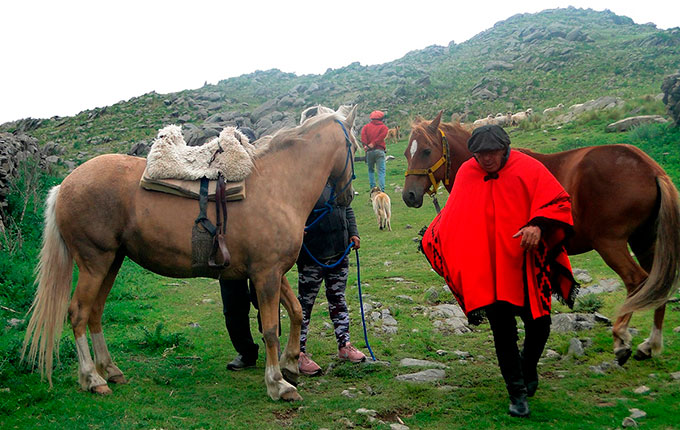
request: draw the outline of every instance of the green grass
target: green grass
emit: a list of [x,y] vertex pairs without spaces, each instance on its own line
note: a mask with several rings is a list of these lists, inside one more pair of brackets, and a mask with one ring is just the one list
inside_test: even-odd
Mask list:
[[[53,389],[18,361],[25,324],[12,329],[3,322],[26,312],[26,304],[16,304],[17,314],[0,308],[0,426],[4,429],[54,428],[95,429],[192,429],[207,428],[312,429],[344,429],[346,418],[360,428],[389,429],[389,425],[372,422],[354,412],[359,408],[374,409],[387,424],[401,418],[411,429],[490,428],[618,429],[631,407],[647,411],[647,417],[637,420],[641,428],[677,428],[679,382],[670,380],[670,373],[680,371],[680,340],[672,328],[680,326],[679,306],[675,302],[668,307],[664,329],[666,350],[660,357],[644,362],[630,361],[623,370],[595,376],[588,367],[613,359],[610,329],[602,324],[589,332],[551,335],[547,347],[565,355],[572,337],[589,338],[594,342],[583,358],[544,359],[539,368],[541,383],[537,395],[530,401],[532,417],[523,421],[507,416],[507,396],[496,361],[488,323],[463,336],[438,332],[425,314],[425,290],[444,286],[444,281],[432,271],[413,240],[421,226],[428,224],[436,213],[428,200],[421,209],[407,209],[395,187],[403,185],[405,139],[387,149],[396,159],[387,163],[387,191],[393,201],[392,233],[379,230],[369,202],[366,166],[358,162],[354,207],[362,240],[360,254],[363,301],[389,308],[399,323],[397,335],[388,336],[369,324],[369,341],[378,359],[386,364],[354,365],[337,362],[334,334],[323,323],[330,322],[324,293],[318,296],[311,322],[308,350],[326,372],[319,378],[301,378],[299,390],[305,401],[294,405],[269,400],[265,388],[263,347],[256,368],[238,372],[228,372],[225,365],[236,354],[226,335],[217,281],[206,279],[175,280],[152,274],[126,260],[110,295],[104,315],[104,330],[112,356],[129,380],[129,385],[112,386],[113,394],[104,398],[80,391],[77,380],[77,362],[71,331],[66,328],[61,349],[61,363],[55,368]],[[395,381],[395,376],[416,370],[398,367],[399,360],[408,357],[432,360],[447,364],[445,380],[438,384],[414,385]],[[558,139],[557,147],[566,141],[599,144],[612,138],[598,124],[551,131]],[[352,255],[347,295],[351,316],[352,341],[366,351],[361,328],[355,259]],[[613,136],[643,146],[650,137],[669,146],[677,142],[677,131],[662,127]],[[572,266],[587,269],[595,281],[616,276],[593,252],[573,257]],[[601,313],[613,318],[625,295],[623,289],[601,296]],[[545,133],[521,130],[510,134],[514,145],[539,147]],[[634,345],[645,339],[651,326],[651,311],[634,315],[630,326],[639,329]],[[678,149],[668,148],[668,155],[660,160],[666,169],[673,170]],[[460,362],[454,350],[468,351],[474,359]],[[641,384],[652,388],[648,396],[633,393]],[[258,343],[257,323],[251,311],[251,328]],[[283,312],[283,340],[287,336],[289,320]],[[398,294],[411,296],[414,304],[397,299]],[[568,312],[564,305],[555,304],[554,312]],[[295,290],[296,272],[287,274]],[[357,394],[353,399],[342,395],[343,389]],[[16,305],[2,296],[4,306],[11,308]],[[449,292],[442,296],[444,301],[454,301]],[[443,206],[447,194],[439,194]],[[441,357],[436,350],[449,351]]]

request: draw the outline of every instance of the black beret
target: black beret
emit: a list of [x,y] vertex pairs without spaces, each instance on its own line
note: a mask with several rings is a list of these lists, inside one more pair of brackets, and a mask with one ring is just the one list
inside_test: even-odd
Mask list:
[[511,143],[508,135],[503,128],[497,125],[485,125],[474,130],[467,142],[469,151],[473,153],[503,149],[507,149]]

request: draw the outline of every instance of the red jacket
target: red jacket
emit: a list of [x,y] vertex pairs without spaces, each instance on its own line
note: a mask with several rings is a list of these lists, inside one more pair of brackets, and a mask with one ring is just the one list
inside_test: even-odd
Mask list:
[[364,150],[377,149],[386,150],[385,138],[388,132],[388,127],[380,120],[371,120],[371,122],[367,124],[362,128],[361,135],[361,140],[364,145]]

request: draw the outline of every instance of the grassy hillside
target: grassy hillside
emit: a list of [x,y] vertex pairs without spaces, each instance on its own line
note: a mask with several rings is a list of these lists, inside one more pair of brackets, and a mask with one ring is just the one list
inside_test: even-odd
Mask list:
[[[444,281],[431,270],[413,241],[417,230],[434,218],[434,208],[427,204],[419,210],[406,208],[396,188],[403,183],[405,139],[387,149],[397,158],[387,164],[387,190],[392,199],[393,233],[379,231],[368,200],[368,182],[364,164],[357,165],[355,210],[362,239],[361,277],[365,303],[376,309],[388,309],[398,322],[397,334],[386,334],[378,322],[368,322],[369,342],[381,364],[351,365],[335,361],[335,344],[324,296],[320,294],[313,315],[308,350],[326,372],[319,378],[303,378],[299,388],[304,401],[298,405],[269,401],[263,382],[264,357],[262,348],[256,369],[233,373],[224,368],[235,353],[227,338],[216,281],[203,279],[175,280],[154,275],[127,261],[112,290],[104,315],[104,327],[113,357],[131,382],[125,386],[113,386],[113,395],[102,398],[78,390],[77,361],[71,332],[66,328],[61,349],[61,362],[55,370],[53,390],[18,359],[25,322],[12,327],[4,321],[23,318],[32,294],[30,269],[36,260],[37,237],[27,237],[24,253],[1,254],[2,282],[0,307],[3,334],[0,340],[0,423],[7,429],[50,428],[223,428],[234,429],[249,425],[264,429],[343,429],[351,424],[359,428],[387,429],[400,419],[412,429],[495,428],[567,429],[618,428],[632,407],[645,411],[648,416],[637,420],[640,427],[667,429],[676,427],[678,382],[670,376],[679,369],[680,344],[675,333],[680,322],[678,302],[669,304],[664,328],[665,350],[661,357],[596,374],[591,368],[613,360],[610,328],[603,324],[584,332],[551,335],[547,347],[562,357],[543,359],[539,369],[542,382],[536,397],[531,400],[532,416],[529,420],[513,419],[506,415],[507,400],[493,350],[488,323],[462,335],[439,330],[430,316],[433,291],[440,291],[437,303],[453,302],[452,296],[441,289]],[[629,134],[604,133],[607,117],[592,117],[588,123],[575,124],[573,129],[513,129],[513,145],[556,150],[609,143],[614,139],[639,146],[654,155],[679,183],[680,130],[663,125],[644,126]],[[444,379],[434,384],[412,384],[395,381],[396,376],[420,370],[398,366],[402,358],[424,359],[447,365]],[[353,342],[363,348],[356,270],[353,258],[348,290]],[[596,282],[616,276],[595,253],[572,257],[574,267],[587,269]],[[626,294],[622,289],[601,296],[600,312],[613,319]],[[651,312],[641,312],[633,317],[634,345],[644,340],[651,326]],[[575,337],[591,343],[583,357],[567,357],[570,340]],[[356,412],[360,408],[375,409],[378,420],[372,421]],[[651,388],[649,393],[638,394],[634,390],[643,385]],[[297,285],[294,269],[288,275],[292,285]],[[251,312],[251,330],[256,334],[257,324]],[[556,303],[554,312],[567,312],[566,308]],[[287,333],[288,319],[283,317],[284,337]],[[46,179],[41,189],[54,183]],[[40,220],[39,204],[34,217]],[[458,351],[471,355],[461,359]]]
[[[680,29],[660,30],[650,25],[638,25],[628,18],[609,12],[569,8],[514,16],[460,44],[450,43],[447,47],[433,46],[406,54],[403,58],[382,65],[364,66],[356,63],[318,75],[298,76],[276,70],[260,71],[224,80],[200,89],[163,95],[150,93],[104,108],[85,111],[73,117],[45,119],[27,131],[44,143],[52,141],[64,148],[66,158],[86,159],[103,152],[126,152],[135,142],[152,140],[159,128],[170,123],[182,122],[200,125],[211,116],[221,113],[239,114],[256,121],[263,110],[276,110],[296,118],[304,107],[319,103],[330,106],[346,103],[360,103],[361,119],[376,107],[388,111],[388,124],[406,126],[415,115],[432,116],[442,108],[447,119],[451,113],[466,114],[468,120],[500,112],[523,110],[530,107],[536,112],[561,103],[567,106],[603,96],[618,96],[627,100],[659,93],[663,77],[680,68]],[[21,127],[21,121],[1,125],[0,130],[13,131]]]

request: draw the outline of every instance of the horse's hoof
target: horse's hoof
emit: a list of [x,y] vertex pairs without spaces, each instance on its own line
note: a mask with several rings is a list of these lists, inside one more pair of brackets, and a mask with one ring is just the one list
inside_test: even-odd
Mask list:
[[629,348],[624,348],[626,349],[621,349],[615,352],[616,359],[619,365],[621,366],[625,364],[628,360],[632,354],[632,350]]
[[651,353],[647,353],[643,351],[638,349],[635,354],[633,358],[638,361],[647,360],[647,359],[651,359],[652,357]]
[[104,395],[108,395],[112,393],[112,390],[106,385],[99,385],[101,386],[96,386],[91,388],[90,391],[95,394]]
[[282,394],[281,397],[282,400],[291,402],[298,401],[302,401],[303,399],[295,388]]
[[124,375],[120,374],[118,375],[114,375],[110,377],[109,377],[107,382],[115,384],[127,384],[128,382]]
[[297,388],[299,374],[291,372],[290,370],[284,368],[280,370],[285,381],[286,381]]

